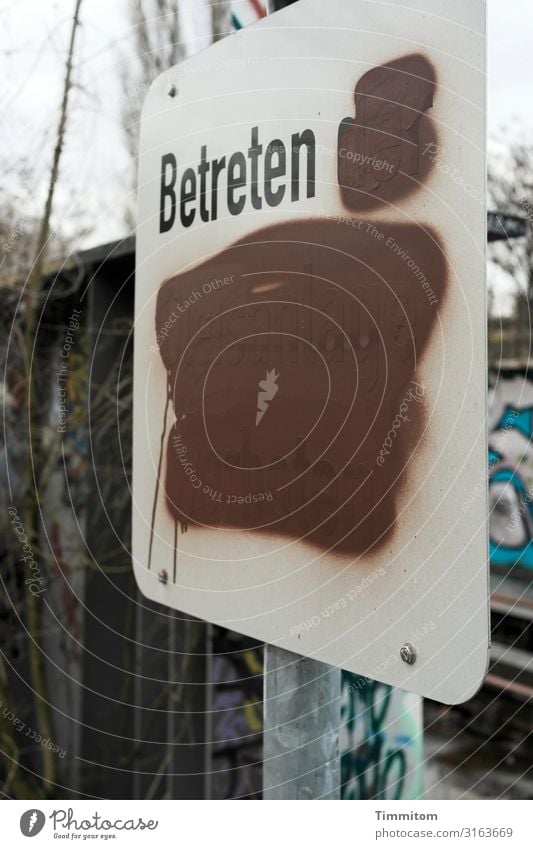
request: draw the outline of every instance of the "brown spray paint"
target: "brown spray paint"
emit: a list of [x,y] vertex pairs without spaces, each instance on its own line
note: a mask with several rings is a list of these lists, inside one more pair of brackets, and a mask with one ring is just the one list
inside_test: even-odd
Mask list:
[[[360,554],[384,544],[394,529],[406,467],[420,432],[424,410],[415,386],[418,364],[436,326],[447,285],[446,260],[437,234],[423,226],[326,217],[283,223],[254,232],[196,268],[163,282],[158,295],[155,328],[175,421],[166,441],[165,502],[176,524],[224,529],[260,530],[303,540],[330,552]],[[355,152],[365,129],[364,151],[383,151],[382,134],[396,128],[395,172],[375,186],[353,157],[339,159],[339,181],[344,202],[352,208],[370,207],[408,192],[418,161],[411,149],[421,125],[421,113],[431,105],[435,78],[430,64],[420,56],[409,56],[368,72],[356,85],[356,123],[342,122],[338,142]],[[381,123],[367,103],[379,94]],[[390,431],[406,403],[402,425]]]
[[425,179],[432,162],[420,152],[428,145],[435,143],[434,124],[426,113],[433,105],[436,77],[433,67],[423,55],[412,54],[366,72],[355,86],[355,118],[346,118],[340,124],[338,138],[338,179],[345,205],[353,210],[368,210],[384,203],[393,203],[418,188]]

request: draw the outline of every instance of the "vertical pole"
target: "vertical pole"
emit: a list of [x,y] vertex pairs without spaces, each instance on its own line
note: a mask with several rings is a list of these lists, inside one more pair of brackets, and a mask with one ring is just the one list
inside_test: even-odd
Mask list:
[[213,711],[214,670],[213,657],[213,634],[214,626],[209,621],[206,625],[206,667],[205,722],[204,767],[204,800],[211,800],[213,797],[213,776],[212,772],[214,724]]
[[[263,798],[268,800],[281,799],[340,799],[340,783],[339,729],[341,718],[341,670],[270,645],[266,645],[264,659]],[[268,0],[268,12],[272,13],[292,4],[296,0]]]
[[264,671],[263,793],[265,800],[297,799],[340,799],[340,771],[339,738],[341,690],[341,670],[268,644],[265,648]]
[[175,729],[176,704],[175,700],[177,684],[175,647],[177,643],[177,635],[176,620],[173,610],[168,625],[167,643],[168,649],[167,667],[168,689],[166,708],[167,712],[166,721],[167,750],[166,755],[166,798],[175,799],[175,766],[176,762]]
[[133,774],[133,799],[142,799],[142,767],[139,761],[140,742],[142,738],[142,709],[143,701],[142,697],[143,671],[143,613],[144,607],[142,597],[137,589],[135,601],[135,635],[134,658],[134,704],[133,729],[135,744],[135,768]]

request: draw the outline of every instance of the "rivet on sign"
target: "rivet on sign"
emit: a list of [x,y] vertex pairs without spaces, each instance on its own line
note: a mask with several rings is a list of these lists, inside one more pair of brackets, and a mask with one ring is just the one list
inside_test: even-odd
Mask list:
[[406,664],[411,665],[415,664],[416,658],[416,651],[414,647],[411,643],[405,643],[400,650],[400,657]]
[[168,95],[171,97],[175,97],[177,93],[177,89],[175,85],[173,84],[169,86],[168,91]]
[[165,585],[168,583],[168,575],[167,570],[163,569],[159,572],[158,576],[159,582]]

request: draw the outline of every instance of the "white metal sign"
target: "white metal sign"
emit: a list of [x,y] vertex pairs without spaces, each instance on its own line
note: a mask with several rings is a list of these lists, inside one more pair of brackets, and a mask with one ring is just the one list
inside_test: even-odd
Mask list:
[[302,0],[294,5],[225,40],[158,77],[149,91],[142,114],[136,271],[133,560],[138,587],[151,599],[282,647],[445,702],[463,701],[477,690],[486,670],[488,648],[485,391],[485,4],[477,0],[405,0],[399,5],[371,0]]

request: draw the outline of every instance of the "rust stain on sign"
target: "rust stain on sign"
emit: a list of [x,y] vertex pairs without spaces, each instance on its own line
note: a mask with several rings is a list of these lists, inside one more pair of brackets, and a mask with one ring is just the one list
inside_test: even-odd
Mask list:
[[424,393],[417,380],[417,366],[436,325],[446,286],[446,264],[437,235],[426,228],[353,220],[342,222],[319,220],[286,223],[256,232],[191,271],[173,277],[162,285],[157,300],[156,329],[176,420],[167,442],[166,502],[172,515],[183,523],[284,533],[335,551],[363,552],[386,541],[394,526],[398,491],[403,480],[407,461],[419,435]]

